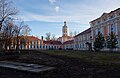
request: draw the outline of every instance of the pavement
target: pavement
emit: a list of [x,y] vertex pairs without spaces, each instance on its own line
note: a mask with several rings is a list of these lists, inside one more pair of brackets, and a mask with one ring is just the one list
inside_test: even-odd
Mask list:
[[54,67],[49,67],[42,65],[34,64],[22,63],[9,61],[0,61],[0,67],[9,68],[17,70],[25,71],[30,72],[37,73],[41,72],[48,71],[55,69]]

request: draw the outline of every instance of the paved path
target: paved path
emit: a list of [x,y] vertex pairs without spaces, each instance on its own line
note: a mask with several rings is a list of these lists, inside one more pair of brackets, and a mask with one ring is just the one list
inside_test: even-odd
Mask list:
[[0,61],[0,67],[9,68],[18,70],[31,72],[36,73],[47,71],[52,70],[55,68],[53,67],[47,67],[42,65],[34,64],[21,63],[17,62],[7,61]]

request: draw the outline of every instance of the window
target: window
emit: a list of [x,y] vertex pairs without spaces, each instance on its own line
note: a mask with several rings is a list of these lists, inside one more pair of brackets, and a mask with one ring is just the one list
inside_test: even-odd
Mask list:
[[56,46],[53,47],[56,49]]
[[29,47],[32,48],[32,45]]
[[29,49],[29,46],[26,47]]
[[109,17],[112,18],[113,18],[113,16]]
[[107,43],[105,41],[104,47],[107,48]]
[[120,47],[120,40],[118,40],[118,47]]
[[111,15],[113,16],[110,16],[110,20],[111,19],[115,16]]
[[119,16],[120,14],[120,13],[118,14]]
[[83,44],[83,49],[84,47],[84,42]]
[[114,32],[114,28],[112,23],[111,26],[111,32]]
[[103,20],[106,21],[105,17]]
[[79,44],[78,43],[77,48],[79,48]]
[[80,43],[80,47],[81,49],[81,45]]
[[45,47],[44,45],[43,48]]
[[93,35],[95,36],[96,35],[96,31],[94,29],[93,31]]
[[99,22],[101,21],[97,21],[97,24],[101,23]]
[[98,30],[96,28],[95,32],[95,36],[98,35]]
[[98,28],[98,32],[100,32],[100,28]]
[[52,48],[53,50],[53,45]]

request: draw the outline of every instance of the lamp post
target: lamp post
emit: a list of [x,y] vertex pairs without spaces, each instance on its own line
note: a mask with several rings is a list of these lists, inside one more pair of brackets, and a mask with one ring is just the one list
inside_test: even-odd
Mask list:
[[92,36],[90,36],[90,43],[91,41],[90,46],[90,51],[92,51]]

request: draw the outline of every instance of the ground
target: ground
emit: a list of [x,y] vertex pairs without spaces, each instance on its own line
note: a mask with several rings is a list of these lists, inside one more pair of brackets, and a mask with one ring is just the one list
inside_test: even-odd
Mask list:
[[120,78],[120,65],[119,67],[120,59],[120,53],[114,53],[96,52],[78,51],[68,51],[58,50],[60,51],[54,50],[50,50],[48,51],[44,50],[36,51],[30,50],[28,51],[23,51],[20,53],[15,53],[9,54],[9,53],[5,55],[1,55],[0,60],[5,60],[21,62],[29,63],[33,63],[42,65],[55,67],[55,70],[43,72],[44,73],[34,73],[19,71],[10,69],[0,68],[0,78]]

